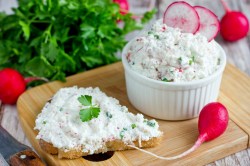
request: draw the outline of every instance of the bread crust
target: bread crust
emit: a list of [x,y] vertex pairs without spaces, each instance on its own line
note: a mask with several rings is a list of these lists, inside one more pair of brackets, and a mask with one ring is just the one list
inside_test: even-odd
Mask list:
[[[66,151],[62,150],[64,149],[59,149],[55,147],[50,143],[40,138],[39,143],[40,147],[46,152],[55,155],[57,154],[59,159],[72,159],[81,158],[79,157],[90,155],[88,152],[82,152],[82,149],[80,148],[73,149]],[[133,149],[133,148],[126,145],[123,141],[119,140],[114,140],[112,141],[108,141],[102,149],[98,149],[98,150],[94,152],[95,154],[108,152],[109,151],[117,151]],[[146,148],[153,147],[159,144],[161,137],[154,137],[146,141],[141,141],[140,147],[139,144],[139,140],[133,141],[134,145],[141,148]]]

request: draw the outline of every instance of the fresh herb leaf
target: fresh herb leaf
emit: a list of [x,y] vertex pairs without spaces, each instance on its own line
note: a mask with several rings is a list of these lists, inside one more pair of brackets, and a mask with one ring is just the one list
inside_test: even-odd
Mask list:
[[79,115],[80,113],[80,119],[83,121],[81,122],[86,122],[92,120],[90,119],[97,118],[99,116],[100,108],[96,107],[89,107],[91,108],[81,109]]
[[106,116],[110,119],[112,118],[112,114],[108,112],[106,112]]
[[82,96],[78,97],[78,100],[82,105],[87,106],[91,106],[92,104],[92,96],[86,95],[80,95]]
[[126,130],[127,132],[127,128],[123,128],[120,133],[120,138],[123,139],[124,138],[124,134]]
[[151,127],[155,127],[155,122],[154,122],[151,120],[144,120],[143,122],[147,124],[147,125]]
[[195,62],[195,56],[193,54],[192,58],[192,61]]
[[151,10],[153,11],[149,11],[145,13],[143,18],[142,18],[141,22],[144,23],[148,22],[155,14],[157,11],[156,9]]
[[181,66],[182,62],[182,57],[179,57],[178,60],[178,62]]
[[158,39],[160,38],[159,35],[154,35],[155,38]]
[[124,131],[122,130],[120,133],[120,138],[123,139],[124,135]]
[[83,121],[81,122],[86,122],[92,120],[90,119],[96,118],[98,117],[100,112],[100,108],[92,105],[92,96],[86,95],[80,95],[82,96],[78,97],[78,101],[83,105],[86,106],[90,106],[87,108],[81,109],[79,113],[80,117],[80,119]]
[[217,64],[218,65],[220,65],[221,61],[220,57],[219,59],[218,57]]
[[168,80],[167,78],[163,78],[162,81],[167,82],[173,82],[173,79]]
[[45,124],[48,122],[44,121],[41,123]]
[[133,129],[136,128],[136,124],[131,124],[131,128]]
[[193,65],[191,64],[195,62],[195,56],[193,55],[189,61],[189,65]]
[[193,61],[190,59],[189,61],[189,65],[192,65]]
[[148,35],[149,35],[154,33],[152,31],[148,31]]
[[147,125],[151,127],[155,127],[155,122],[149,121],[147,121]]
[[30,29],[29,24],[26,24],[23,20],[22,22],[20,19],[19,24],[22,28],[24,36],[26,41],[28,41],[28,40],[30,36]]

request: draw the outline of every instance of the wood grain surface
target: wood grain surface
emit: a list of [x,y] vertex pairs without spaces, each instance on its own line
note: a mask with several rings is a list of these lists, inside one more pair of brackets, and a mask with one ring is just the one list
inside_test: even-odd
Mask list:
[[[83,165],[87,163],[91,165],[96,165],[96,162],[87,161],[83,159],[71,160],[61,160],[54,156],[47,154],[41,150],[36,139],[37,131],[34,130],[36,117],[40,112],[45,103],[51,98],[56,91],[63,87],[73,86],[86,87],[98,87],[108,95],[116,98],[120,101],[121,105],[127,105],[129,112],[138,113],[137,111],[130,103],[127,96],[125,83],[124,72],[121,62],[117,63],[79,74],[69,77],[65,83],[59,82],[58,81],[38,86],[27,91],[18,98],[17,107],[19,113],[19,117],[23,129],[36,151],[51,165],[59,165],[63,166],[78,165]],[[115,152],[114,156],[108,160],[98,162],[98,164],[109,165],[115,165],[115,163],[123,162],[122,165],[187,165],[203,165],[224,157],[244,149],[248,148],[248,141],[250,133],[247,133],[241,129],[244,127],[239,126],[232,121],[230,121],[226,132],[220,137],[213,141],[204,144],[194,152],[187,156],[177,160],[168,161],[160,160],[156,158],[134,150]],[[181,153],[190,148],[198,137],[197,122],[197,118],[190,120],[173,122],[158,120],[160,128],[164,133],[163,139],[159,146],[148,149],[148,150],[161,156],[173,156]],[[231,118],[231,112],[235,112],[234,108],[239,105],[243,105],[246,101],[242,100],[237,103],[231,102],[230,98],[226,94],[226,92],[222,90],[220,94],[219,101],[223,100],[223,104],[226,105]],[[222,87],[227,86],[233,90],[238,87],[232,82],[227,81],[233,76],[229,70],[233,71],[236,69],[228,64],[223,77]],[[243,75],[238,77],[239,80],[244,80],[246,76]],[[246,110],[238,109],[237,112],[243,112]],[[245,82],[246,86],[250,86],[250,82]],[[246,118],[250,118],[250,116],[245,116]],[[222,92],[224,96],[220,96]],[[119,157],[121,158],[117,158],[117,152]]]
[[[236,66],[239,70],[250,76],[250,37],[249,35],[245,38],[233,43],[227,42],[222,39],[219,34],[215,40],[226,50],[228,62]],[[0,102],[0,124],[10,132],[16,139],[25,144],[31,145],[24,134],[20,124],[15,106],[3,105]],[[219,166],[223,165],[234,166],[250,166],[250,148],[213,162],[207,165],[212,166]],[[188,0],[188,2],[194,5],[201,5],[207,7],[213,11],[220,19],[223,15],[224,11],[219,0]],[[244,12],[247,16],[249,20],[250,17],[250,0],[225,0],[233,10],[238,10]],[[243,98],[240,98],[241,94],[236,90],[232,92],[225,85],[225,94],[221,93],[220,100],[224,102],[223,99],[228,93],[234,97],[226,99],[234,103],[239,101]],[[158,10],[158,13],[155,19],[162,17],[162,14],[168,4],[174,1],[172,0],[157,0],[153,3]],[[131,9],[135,12],[145,10],[145,6],[144,4],[151,0],[142,0],[138,1],[130,0],[131,5]],[[10,7],[17,6],[16,0],[0,0],[0,10],[4,10],[9,13],[11,12]],[[246,119],[244,114],[239,114],[235,113],[235,116],[239,116],[244,119],[246,123],[250,119]],[[236,107],[232,109],[236,110],[240,107],[240,108],[247,109],[248,105],[247,104],[243,106],[236,106]],[[130,34],[127,38],[129,40],[139,32],[135,32]],[[239,81],[237,76],[230,81],[236,82],[235,83]],[[236,88],[243,88],[240,85]],[[248,96],[248,98],[243,99],[250,101]],[[249,82],[249,77],[245,79]],[[245,128],[249,131],[249,126]],[[249,92],[246,91],[247,95],[249,96]],[[228,72],[232,72],[229,68]],[[141,9],[142,6],[144,6],[142,10]],[[235,96],[233,95],[238,94]],[[236,70],[233,71],[236,72]]]

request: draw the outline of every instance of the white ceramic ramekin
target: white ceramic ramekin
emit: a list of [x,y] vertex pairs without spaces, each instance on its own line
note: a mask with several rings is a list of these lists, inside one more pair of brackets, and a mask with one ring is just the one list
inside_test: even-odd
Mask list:
[[125,77],[126,83],[127,93],[129,100],[133,106],[141,112],[152,117],[165,120],[182,120],[194,118],[198,116],[200,111],[207,103],[211,102],[216,101],[218,96],[223,72],[226,65],[226,54],[222,48],[218,43],[218,50],[221,54],[221,67],[214,73],[210,76],[206,78],[189,82],[183,82],[179,83],[171,82],[165,82],[151,79],[136,72],[131,69],[127,61],[126,54],[130,47],[131,43],[130,41],[123,50],[122,55],[122,61],[125,71]]

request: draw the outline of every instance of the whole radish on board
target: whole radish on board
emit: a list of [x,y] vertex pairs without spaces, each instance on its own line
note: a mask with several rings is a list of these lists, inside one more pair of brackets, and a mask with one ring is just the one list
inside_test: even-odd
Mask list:
[[49,81],[43,78],[33,77],[29,77],[25,78],[17,71],[13,69],[9,68],[5,68],[5,69],[0,70],[0,100],[5,104],[15,104],[18,98],[26,89],[26,85],[31,82],[34,81],[38,80]]
[[210,141],[218,137],[224,133],[227,128],[228,124],[229,118],[228,112],[225,106],[218,102],[212,102],[203,107],[199,115],[198,121],[198,125],[199,135],[197,140],[193,146],[188,150],[181,154],[170,158],[175,159],[183,157],[197,149],[200,145],[204,142]]
[[179,2],[174,2],[168,6],[165,12],[164,13],[163,19],[163,23],[171,27],[181,29],[183,32],[192,33],[194,34],[199,33],[206,37],[209,41],[213,40],[218,33],[220,29],[220,26],[219,21],[216,15],[210,10],[204,7],[200,6],[192,6],[186,2],[182,1],[177,1]]
[[197,140],[193,146],[191,148],[184,152],[179,155],[171,157],[163,157],[139,148],[134,146],[130,145],[129,146],[148,154],[160,159],[167,160],[174,160],[185,156],[189,154],[198,148],[202,143],[213,140],[223,134],[227,128],[229,119],[228,111],[224,105],[218,102],[213,102],[204,106],[199,115],[198,122],[198,126],[199,134]]
[[129,4],[127,0],[114,0],[112,1],[118,4],[119,4],[120,8],[120,13],[123,15],[127,14],[129,10]]
[[249,23],[248,19],[242,12],[238,11],[232,11],[227,5],[224,0],[221,0],[221,1],[226,12],[224,16],[222,18],[220,22],[221,28],[221,35],[223,38],[224,39],[228,41],[236,41],[243,38],[248,34],[249,28]]

